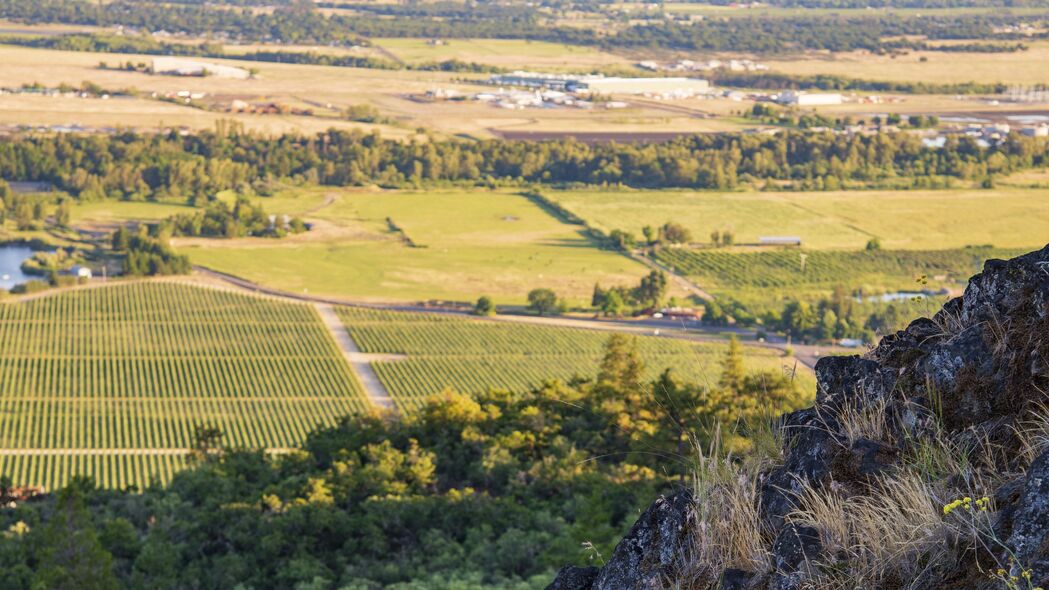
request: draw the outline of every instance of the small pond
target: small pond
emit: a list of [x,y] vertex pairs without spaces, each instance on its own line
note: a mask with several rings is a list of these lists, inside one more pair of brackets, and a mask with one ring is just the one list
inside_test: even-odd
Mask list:
[[32,256],[34,252],[29,246],[21,245],[0,245],[0,287],[6,290],[10,290],[13,286],[23,283],[34,278],[39,278],[25,274],[21,269],[21,265],[24,261]]
[[914,291],[900,291],[881,294],[864,296],[854,298],[858,301],[863,302],[890,302],[909,301],[917,299],[925,299],[930,297],[946,295],[950,293],[944,289],[937,291],[930,290]]

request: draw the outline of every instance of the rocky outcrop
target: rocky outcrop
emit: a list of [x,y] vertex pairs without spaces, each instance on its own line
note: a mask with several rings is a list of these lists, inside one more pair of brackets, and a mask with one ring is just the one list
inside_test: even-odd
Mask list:
[[[785,416],[781,421],[785,438],[784,461],[761,476],[758,509],[769,533],[773,571],[753,572],[727,568],[718,582],[723,589],[799,589],[805,578],[802,564],[822,551],[818,531],[789,523],[786,517],[794,510],[802,482],[816,489],[831,487],[847,494],[866,494],[872,481],[896,468],[907,446],[937,434],[987,444],[996,449],[988,469],[1001,473],[1027,472],[1001,485],[993,495],[996,506],[995,534],[1001,545],[984,549],[999,563],[1008,563],[1025,588],[1042,586],[1049,587],[1049,452],[1026,467],[1017,428],[1049,396],[1049,247],[1009,261],[989,260],[981,273],[971,279],[963,295],[949,302],[931,318],[916,320],[904,330],[883,339],[877,347],[862,356],[822,358],[816,365],[818,387],[815,406]],[[658,501],[644,513],[604,567],[593,578],[581,577],[571,584],[560,581],[551,587],[563,590],[666,588],[675,563],[688,551],[691,497],[681,493]],[[900,588],[984,588],[989,586],[987,573],[967,563],[935,564]],[[848,433],[842,418],[850,413],[881,413],[887,436],[877,439]]]

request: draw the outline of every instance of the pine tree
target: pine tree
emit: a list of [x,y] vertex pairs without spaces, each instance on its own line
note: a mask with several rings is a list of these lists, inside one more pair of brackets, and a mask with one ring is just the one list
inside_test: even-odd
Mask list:
[[637,349],[637,338],[621,334],[613,334],[605,343],[605,355],[601,363],[598,378],[599,382],[610,384],[622,390],[635,389],[641,385],[644,366]]
[[719,387],[724,390],[737,394],[743,391],[746,378],[746,372],[743,360],[742,348],[737,337],[733,335],[730,339],[729,346],[722,363],[722,371],[719,383]]
[[40,561],[32,588],[63,590],[117,590],[118,584],[112,567],[112,556],[102,546],[92,525],[91,518],[84,504],[82,488],[83,482],[74,481],[60,492],[54,512],[45,529],[41,540]]

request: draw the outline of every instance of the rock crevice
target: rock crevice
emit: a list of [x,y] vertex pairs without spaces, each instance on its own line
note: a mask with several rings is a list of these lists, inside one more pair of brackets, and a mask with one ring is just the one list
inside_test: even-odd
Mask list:
[[[970,281],[963,295],[946,303],[932,318],[918,319],[862,356],[822,358],[817,364],[816,405],[781,418],[785,442],[783,462],[761,474],[757,506],[767,531],[771,571],[724,570],[715,583],[684,584],[674,578],[675,564],[686,558],[693,535],[692,497],[686,490],[656,501],[641,517],[602,569],[566,568],[549,588],[556,590],[595,590],[680,587],[742,589],[782,589],[807,587],[804,563],[822,552],[818,530],[793,524],[788,517],[796,508],[800,488],[845,490],[846,494],[865,494],[873,481],[896,468],[907,451],[936,435],[959,441],[959,448],[992,448],[990,468],[1004,477],[992,495],[995,503],[995,532],[1002,545],[982,549],[992,558],[1014,566],[1007,575],[1021,575],[1022,588],[1049,587],[1049,451],[1034,448],[1017,433],[1034,412],[1044,412],[1049,390],[1049,247],[1008,261],[992,260]],[[891,585],[900,588],[999,588],[973,560],[945,559],[945,563],[930,564],[918,577]],[[848,413],[873,413],[883,418],[885,436],[856,436],[846,431]]]

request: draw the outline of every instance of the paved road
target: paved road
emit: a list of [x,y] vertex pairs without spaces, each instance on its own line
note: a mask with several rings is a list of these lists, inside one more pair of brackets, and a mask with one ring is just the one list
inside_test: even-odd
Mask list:
[[316,308],[324,324],[330,332],[339,346],[344,356],[357,375],[371,403],[380,409],[395,411],[396,407],[389,393],[375,372],[371,364],[370,355],[363,354],[352,339],[330,303],[314,303]]

